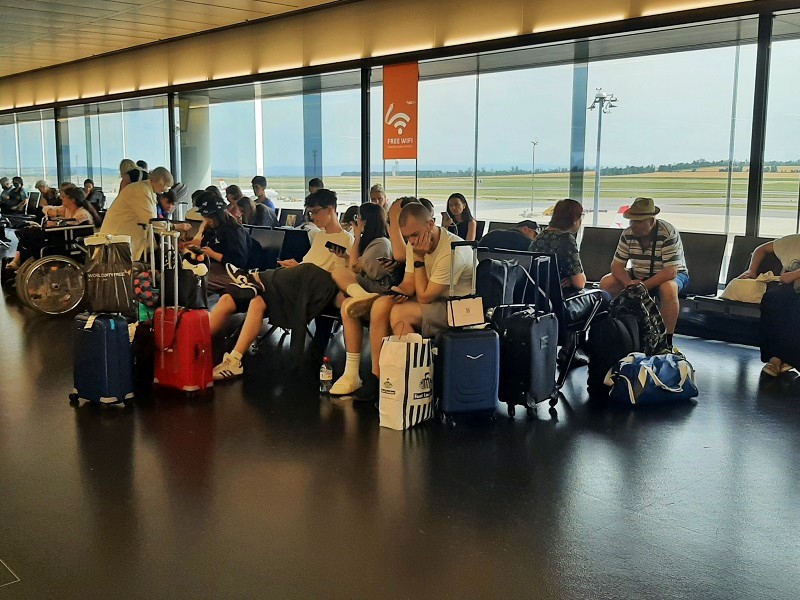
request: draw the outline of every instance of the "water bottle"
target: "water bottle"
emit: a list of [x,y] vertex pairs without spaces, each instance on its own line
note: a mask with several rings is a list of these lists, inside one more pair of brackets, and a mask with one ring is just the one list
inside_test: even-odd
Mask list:
[[332,386],[333,375],[329,357],[325,356],[320,369],[320,393],[328,394]]

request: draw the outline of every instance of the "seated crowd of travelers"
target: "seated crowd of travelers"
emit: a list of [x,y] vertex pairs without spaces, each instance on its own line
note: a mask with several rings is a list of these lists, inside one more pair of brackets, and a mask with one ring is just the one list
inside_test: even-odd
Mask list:
[[[351,395],[364,400],[376,399],[379,387],[379,350],[385,336],[417,332],[432,337],[447,327],[446,301],[453,278],[455,296],[467,295],[472,288],[473,260],[469,247],[452,248],[453,242],[477,239],[477,224],[462,193],[450,194],[439,227],[432,202],[424,198],[402,197],[389,204],[382,185],[373,185],[364,204],[350,207],[339,217],[337,195],[318,178],[310,180],[301,227],[309,231],[310,248],[301,260],[280,260],[276,269],[256,271],[253,259],[259,245],[242,225],[276,226],[279,222],[263,176],[252,178],[253,199],[245,195],[237,185],[229,185],[223,193],[216,185],[194,192],[187,220],[200,223],[191,233],[183,223],[180,249],[208,262],[208,292],[220,295],[209,314],[212,334],[222,330],[233,313],[246,314],[234,346],[212,371],[217,381],[242,375],[244,354],[258,336],[265,318],[294,324],[303,331],[308,322],[333,306],[341,315],[346,353],[345,371],[332,387],[332,395]],[[131,236],[133,260],[142,260],[147,240],[141,225],[156,217],[169,218],[177,201],[172,174],[162,166],[148,172],[146,164],[125,160],[120,164],[120,191],[101,224],[98,215],[106,199],[89,179],[82,188],[65,183],[58,192],[39,180],[44,227],[94,222],[105,233]],[[630,223],[622,232],[608,273],[597,285],[612,299],[630,285],[641,283],[658,302],[671,348],[680,308],[679,298],[690,282],[680,234],[673,225],[657,217],[660,211],[651,198],[637,198],[622,216]],[[785,326],[785,314],[800,311],[800,235],[792,235],[758,247],[743,278],[754,278],[765,255],[775,254],[784,266],[780,284],[767,292],[762,303],[762,356],[767,374],[775,376],[800,364],[796,331]],[[549,224],[540,231],[535,221],[524,219],[509,229],[492,231],[481,238],[479,245],[492,250],[523,250],[555,255],[564,298],[582,293],[587,284],[576,240],[585,213],[580,202],[567,198],[556,203]],[[17,254],[3,265],[3,274],[12,273],[28,258],[37,256],[43,242],[43,228],[27,227],[19,230]],[[21,177],[0,179],[2,213],[24,212],[27,195]],[[359,373],[365,326],[369,329],[372,369],[363,381]],[[303,352],[303,336],[293,336],[293,352]]]

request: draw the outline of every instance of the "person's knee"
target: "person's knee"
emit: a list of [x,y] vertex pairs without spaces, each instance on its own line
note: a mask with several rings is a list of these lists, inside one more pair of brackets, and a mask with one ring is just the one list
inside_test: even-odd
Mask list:
[[250,302],[248,306],[248,314],[254,313],[263,315],[266,310],[266,304],[264,300],[261,296],[255,296]]
[[605,274],[601,279],[599,283],[600,288],[607,291],[614,288],[617,284],[616,279],[612,274]]
[[678,301],[678,288],[677,283],[673,280],[669,280],[659,285],[658,290],[659,296],[662,302],[669,302],[673,303]]
[[212,312],[227,314],[231,314],[235,311],[236,307],[235,302],[230,294],[223,294],[219,299],[217,303],[212,310]]

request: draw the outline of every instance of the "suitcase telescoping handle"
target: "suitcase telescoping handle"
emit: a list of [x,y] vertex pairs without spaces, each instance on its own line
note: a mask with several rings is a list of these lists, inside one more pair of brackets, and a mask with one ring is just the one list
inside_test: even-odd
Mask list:
[[[531,267],[535,262],[536,268],[536,272],[534,290],[534,305],[538,312],[540,304],[540,296],[545,296],[541,305],[546,308],[541,312],[549,312],[547,308],[550,304],[549,294],[550,286],[550,278],[551,270],[550,266],[551,260],[551,256],[539,256],[531,258]],[[541,269],[543,264],[547,274],[545,278],[544,286],[542,286]]]
[[455,255],[458,247],[472,247],[472,270],[471,289],[470,296],[476,296],[476,283],[477,261],[478,243],[475,241],[459,241],[451,243],[451,254],[449,297],[453,298],[454,294],[455,282],[454,280],[453,265],[455,261]]

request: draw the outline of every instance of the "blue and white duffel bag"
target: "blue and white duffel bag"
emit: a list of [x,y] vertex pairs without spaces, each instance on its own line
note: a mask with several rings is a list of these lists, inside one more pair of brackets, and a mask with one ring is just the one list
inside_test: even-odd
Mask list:
[[698,395],[695,379],[695,370],[682,354],[671,353],[648,356],[642,353],[631,353],[610,369],[605,379],[605,384],[611,386],[610,397],[611,401],[617,404],[631,406],[670,403],[690,400]]

